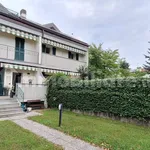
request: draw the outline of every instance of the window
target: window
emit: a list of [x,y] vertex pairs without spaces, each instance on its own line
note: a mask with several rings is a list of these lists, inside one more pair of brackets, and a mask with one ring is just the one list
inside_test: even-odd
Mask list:
[[68,58],[71,59],[75,58],[74,57],[73,52],[72,54],[69,50],[68,54]]
[[15,60],[19,60],[24,61],[24,46],[25,40],[21,38],[16,37],[15,42]]
[[46,51],[46,45],[42,44],[42,52],[45,53]]
[[46,53],[49,54],[50,54],[50,48],[46,47]]
[[42,52],[45,53],[50,54],[50,48],[48,47],[45,46],[47,45],[42,44]]
[[56,48],[54,46],[52,50],[52,55],[56,55]]
[[80,54],[76,53],[76,60],[79,60],[79,55]]

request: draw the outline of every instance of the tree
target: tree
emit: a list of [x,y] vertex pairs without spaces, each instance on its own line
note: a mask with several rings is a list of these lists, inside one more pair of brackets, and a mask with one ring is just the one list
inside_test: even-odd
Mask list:
[[129,77],[131,74],[129,66],[130,66],[128,62],[123,58],[124,59],[120,59],[119,62],[120,71],[118,72],[120,72],[119,76],[124,77]]
[[105,50],[102,49],[102,44],[99,44],[98,48],[95,44],[92,44],[89,49],[89,70],[93,73],[95,78],[102,78],[115,77],[117,75],[118,69],[118,61],[119,55],[118,50],[113,50],[109,49]]
[[102,48],[102,44],[99,44],[98,48],[95,44],[92,44],[89,49],[89,69],[92,73],[93,71],[93,73],[96,78],[99,77],[100,77],[101,71],[100,69],[102,65],[102,50],[103,52]]
[[[145,65],[144,63],[144,68],[148,73],[150,70],[150,56],[146,55],[144,55],[147,60]],[[148,54],[150,54],[150,49],[148,49]]]
[[129,69],[129,65],[130,66],[128,62],[123,58],[122,60],[121,58],[119,64],[120,62],[120,68],[125,69]]
[[86,80],[85,79],[88,75],[88,68],[84,66],[79,66],[79,68],[77,70],[80,75],[80,77],[82,80]]
[[102,77],[105,78],[112,77],[116,77],[118,73],[118,63],[119,55],[118,50],[113,50],[110,49],[103,51],[102,56]]
[[135,71],[131,73],[131,76],[136,77],[142,77],[148,73],[144,72],[143,72],[139,70],[135,70]]

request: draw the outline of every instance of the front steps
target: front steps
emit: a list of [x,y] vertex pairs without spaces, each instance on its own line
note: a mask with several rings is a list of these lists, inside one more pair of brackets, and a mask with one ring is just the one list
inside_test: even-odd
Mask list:
[[16,100],[9,98],[6,99],[5,97],[3,100],[1,96],[0,101],[0,118],[4,118],[16,116],[23,115],[24,113],[20,106],[19,105]]

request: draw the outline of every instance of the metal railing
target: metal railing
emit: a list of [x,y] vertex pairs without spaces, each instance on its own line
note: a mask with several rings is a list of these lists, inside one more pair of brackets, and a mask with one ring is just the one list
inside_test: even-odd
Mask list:
[[23,103],[24,101],[24,93],[22,89],[21,90],[21,86],[20,88],[18,84],[16,84],[16,88],[15,95],[17,99],[17,100],[19,103],[20,105],[22,101]]
[[[16,49],[15,47],[2,44],[0,44],[0,58],[15,60],[15,55]],[[39,55],[39,53],[35,51],[31,50],[24,49],[24,60],[25,62],[29,62],[38,63]],[[18,52],[18,49],[17,50]]]

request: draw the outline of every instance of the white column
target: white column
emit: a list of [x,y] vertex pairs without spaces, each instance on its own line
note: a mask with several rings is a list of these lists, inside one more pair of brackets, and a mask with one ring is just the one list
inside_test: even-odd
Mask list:
[[39,56],[39,60],[38,63],[41,64],[42,58],[42,38],[43,37],[39,36],[38,47]]
[[46,80],[45,79],[43,76],[40,68],[39,67],[36,73],[36,81],[37,79],[36,83],[39,84],[44,84],[42,83]]

